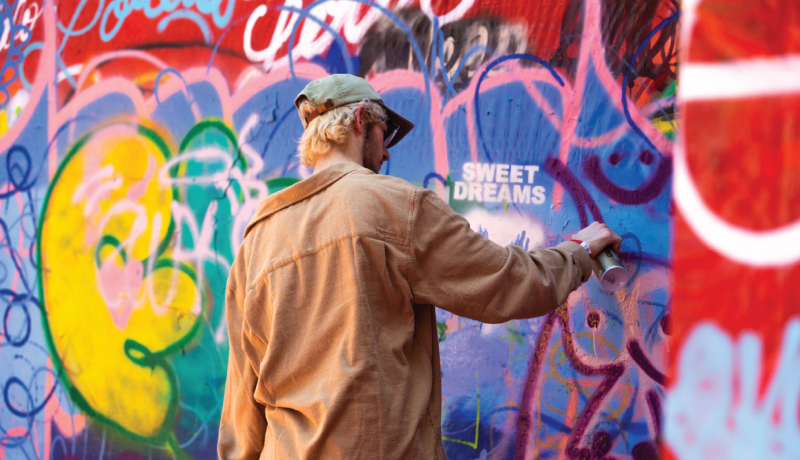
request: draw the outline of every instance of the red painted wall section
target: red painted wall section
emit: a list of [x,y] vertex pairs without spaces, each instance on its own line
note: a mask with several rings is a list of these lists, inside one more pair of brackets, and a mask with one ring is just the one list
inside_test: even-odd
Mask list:
[[[730,46],[677,36],[682,17],[676,0],[0,0],[0,305],[0,459],[214,460],[229,349],[224,309],[227,275],[247,224],[262,199],[312,174],[298,162],[296,144],[303,131],[292,100],[310,80],[334,73],[353,73],[368,79],[391,107],[416,124],[415,130],[393,149],[381,172],[433,190],[483,236],[499,244],[531,248],[556,246],[593,221],[604,221],[624,237],[620,255],[631,276],[627,286],[612,294],[592,278],[571,295],[563,306],[544,316],[487,325],[438,309],[436,319],[442,369],[442,439],[449,459],[654,460],[665,441],[669,352],[684,350],[697,326],[710,319],[726,341],[754,329],[764,349],[763,365],[772,373],[790,316],[794,262],[770,270],[731,262],[694,234],[682,203],[673,199],[673,181],[678,175],[674,138],[684,125],[689,169],[704,203],[731,225],[765,231],[797,220],[796,146],[798,129],[783,115],[797,103],[785,95],[729,102],[692,100],[679,124],[676,116],[679,43],[691,41],[691,63],[795,52],[796,43],[781,39],[766,51],[747,48],[753,24],[766,25],[763,9],[742,1],[742,16],[732,16],[723,3],[701,3],[695,30]],[[765,30],[794,31],[797,15],[784,6]],[[673,273],[672,231],[677,211],[681,270]],[[681,287],[681,317],[673,322],[673,285]]]
[[682,130],[676,154],[675,198],[679,209],[675,221],[674,309],[675,333],[671,342],[672,380],[666,419],[667,438],[672,458],[794,458],[800,455],[800,432],[798,396],[800,392],[800,255],[800,32],[800,6],[797,2],[737,1],[706,0],[685,2],[682,38],[685,46],[680,73]]

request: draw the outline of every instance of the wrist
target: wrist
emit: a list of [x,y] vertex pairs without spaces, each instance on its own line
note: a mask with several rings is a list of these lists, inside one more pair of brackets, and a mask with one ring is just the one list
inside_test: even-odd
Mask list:
[[582,240],[574,239],[570,240],[578,244],[585,249],[589,256],[592,256],[592,251],[590,245],[586,242]]

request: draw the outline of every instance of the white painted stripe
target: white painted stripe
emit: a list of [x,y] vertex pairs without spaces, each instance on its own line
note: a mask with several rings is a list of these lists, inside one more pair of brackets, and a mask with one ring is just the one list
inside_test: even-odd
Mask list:
[[756,231],[742,228],[722,219],[705,203],[690,174],[683,145],[680,141],[675,145],[673,194],[682,215],[697,237],[708,247],[731,260],[746,265],[760,267],[776,267],[794,264],[800,261],[800,219],[776,229],[765,231]]
[[[81,64],[76,64],[67,68],[66,70],[69,75],[74,76],[79,75],[83,70],[84,66]],[[57,74],[57,83],[61,82],[67,78],[67,75],[62,71]]]
[[680,67],[678,97],[684,101],[705,100],[767,96],[791,93],[800,93],[800,55],[785,55],[772,58],[760,58],[719,63],[683,63]]

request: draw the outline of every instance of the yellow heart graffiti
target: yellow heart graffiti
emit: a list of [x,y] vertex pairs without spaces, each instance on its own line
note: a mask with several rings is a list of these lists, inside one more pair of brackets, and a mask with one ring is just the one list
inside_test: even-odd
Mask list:
[[177,391],[174,373],[164,358],[184,347],[200,325],[201,296],[193,269],[189,265],[171,260],[174,223],[170,206],[177,193],[168,182],[161,179],[170,156],[169,150],[156,132],[140,125],[117,123],[83,136],[68,153],[52,182],[44,203],[39,238],[40,293],[46,312],[45,328],[63,381],[68,385],[71,397],[88,413],[142,440],[166,439],[177,409]]

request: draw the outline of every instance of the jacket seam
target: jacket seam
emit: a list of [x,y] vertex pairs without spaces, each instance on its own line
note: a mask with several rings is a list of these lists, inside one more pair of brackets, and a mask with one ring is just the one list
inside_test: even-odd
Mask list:
[[433,431],[434,445],[435,458],[439,460],[438,442],[441,442],[441,436],[438,432],[435,424],[429,406],[428,406],[427,410],[427,414],[430,422],[432,431]]
[[317,247],[313,250],[300,253],[275,264],[261,273],[258,277],[258,282],[262,283],[265,282],[263,278],[268,275],[277,270],[293,263],[299,260],[318,253],[323,250],[333,245],[342,241],[359,237],[371,238],[380,241],[384,241],[369,232],[365,232],[363,233],[353,233],[331,240],[327,243],[321,246]]
[[[412,195],[412,205],[408,220],[408,230],[407,234],[408,238],[407,272],[407,278],[410,288],[412,303],[414,302],[414,293],[413,284],[411,281],[412,271],[411,273],[412,259],[414,257],[413,242],[413,227],[418,210],[418,196],[422,197],[418,188],[414,188]],[[438,432],[429,404],[426,408],[426,414],[429,420],[430,426],[433,433],[435,459],[440,460],[438,445],[441,441],[441,436]],[[415,339],[419,342],[428,357],[430,363],[433,367],[433,358],[432,351],[425,346],[415,330],[414,335]]]
[[412,230],[413,218],[416,212],[416,203],[417,187],[410,189],[411,195],[411,211],[408,217],[407,230],[404,243],[409,246],[411,245],[412,233],[411,235]]
[[321,183],[310,189],[305,193],[295,198],[289,199],[277,206],[268,210],[258,213],[246,227],[243,239],[247,237],[252,229],[263,220],[282,210],[308,198],[331,186],[349,174],[359,170],[359,168],[355,168],[348,171],[343,172],[339,175]]
[[391,240],[402,245],[406,245],[406,241],[402,237],[390,232],[384,230],[376,227],[375,231],[383,237],[387,239],[387,240]]
[[411,211],[408,218],[408,229],[407,233],[408,237],[408,243],[406,246],[407,250],[406,277],[409,285],[412,303],[414,303],[415,294],[414,293],[414,284],[412,281],[412,270],[414,254],[413,241],[412,243],[413,235],[413,231],[414,219],[417,213],[417,201],[418,189],[413,189]]
[[[422,338],[418,335],[416,326],[415,328],[414,335],[415,340],[417,340],[420,344],[425,352],[428,358],[432,365],[433,361],[432,350],[429,350],[429,349],[422,340]],[[435,315],[435,309],[431,312]],[[415,314],[416,316],[416,311]]]

